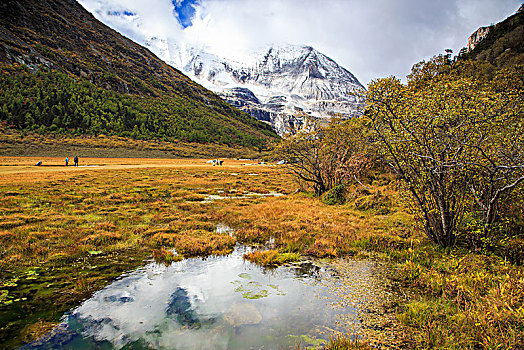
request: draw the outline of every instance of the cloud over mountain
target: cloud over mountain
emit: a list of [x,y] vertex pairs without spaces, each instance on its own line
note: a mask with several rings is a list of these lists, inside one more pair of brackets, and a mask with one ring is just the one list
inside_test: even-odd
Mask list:
[[205,46],[208,51],[223,57],[241,59],[245,53],[256,47],[270,43],[283,43],[311,45],[353,71],[362,82],[367,83],[373,78],[391,75],[402,77],[409,73],[412,64],[451,47],[456,52],[466,44],[467,37],[478,27],[499,21],[517,10],[521,0],[444,0],[440,1],[418,0],[371,0],[364,2],[357,0],[289,0],[285,1],[269,0],[156,0],[153,7],[149,0],[79,0],[83,5],[102,21],[142,44],[147,38],[147,33],[160,33],[166,36]]

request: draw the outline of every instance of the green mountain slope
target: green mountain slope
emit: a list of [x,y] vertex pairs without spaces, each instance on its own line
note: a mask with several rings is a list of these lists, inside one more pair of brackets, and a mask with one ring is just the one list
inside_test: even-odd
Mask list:
[[167,139],[257,147],[268,139],[277,137],[271,127],[235,109],[158,58],[148,50],[117,33],[100,22],[73,0],[3,0],[0,4],[0,62],[1,66],[0,83],[0,118],[4,123],[19,128],[82,134],[93,134],[104,133],[148,139]]

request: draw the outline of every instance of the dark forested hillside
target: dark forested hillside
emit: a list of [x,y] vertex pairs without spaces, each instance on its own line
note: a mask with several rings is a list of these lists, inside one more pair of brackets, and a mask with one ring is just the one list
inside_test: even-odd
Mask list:
[[148,50],[122,36],[98,21],[74,0],[5,0],[0,3],[0,63],[2,67],[0,79],[0,120],[18,128],[92,134],[105,133],[144,138],[170,138],[188,141],[221,143],[234,145],[259,146],[266,138],[277,137],[270,127],[233,108],[216,96],[159,59]]

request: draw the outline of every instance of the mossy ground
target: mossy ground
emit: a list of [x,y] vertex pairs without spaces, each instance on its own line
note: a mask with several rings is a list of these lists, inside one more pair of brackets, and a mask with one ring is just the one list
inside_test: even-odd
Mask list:
[[[8,348],[13,348],[45,332],[66,311],[125,271],[143,265],[143,260],[152,256],[164,263],[180,258],[167,253],[173,248],[182,256],[225,254],[230,252],[236,242],[243,242],[265,250],[269,240],[276,257],[301,255],[319,258],[353,257],[382,259],[396,266],[396,279],[415,296],[396,310],[404,348],[517,348],[524,344],[524,275],[522,267],[510,264],[501,257],[473,253],[460,249],[442,250],[427,242],[422,236],[403,198],[397,193],[395,180],[389,174],[377,174],[369,190],[348,185],[346,204],[328,205],[310,195],[295,192],[296,186],[292,178],[277,167],[256,165],[243,166],[241,161],[226,160],[223,167],[214,167],[202,160],[152,160],[80,159],[86,164],[102,166],[82,168],[53,167],[38,169],[32,166],[34,158],[2,158],[2,164],[12,164],[0,168],[0,245],[0,341]],[[216,230],[220,223],[236,229],[234,237]],[[269,194],[274,191],[286,196],[249,196],[250,193]],[[59,165],[62,159],[47,159]]]

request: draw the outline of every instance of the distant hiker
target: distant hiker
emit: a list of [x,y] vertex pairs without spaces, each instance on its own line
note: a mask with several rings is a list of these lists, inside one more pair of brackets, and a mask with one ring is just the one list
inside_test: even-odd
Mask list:
[[78,156],[75,156],[74,158],[74,162],[75,166],[78,166]]
[[69,159],[70,158],[66,157],[65,162],[65,166],[68,166]]
[[41,166],[42,165],[42,161],[41,160],[37,162],[36,165],[37,166]]

